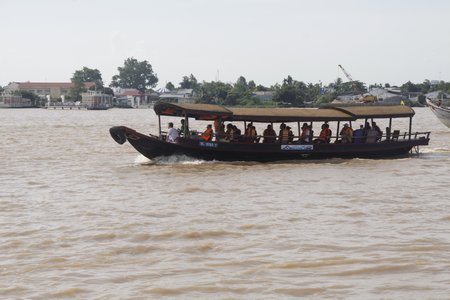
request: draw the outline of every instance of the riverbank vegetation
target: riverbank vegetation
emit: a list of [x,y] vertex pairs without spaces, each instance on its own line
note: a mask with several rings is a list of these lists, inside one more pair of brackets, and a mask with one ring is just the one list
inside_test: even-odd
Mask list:
[[[199,81],[192,73],[183,77],[178,84],[167,82],[165,86],[166,91],[173,91],[177,89],[192,89],[195,101],[199,103],[207,103],[234,106],[317,106],[331,102],[339,96],[344,95],[361,95],[369,93],[372,88],[382,88],[392,90],[399,94],[409,98],[413,95],[417,98],[416,104],[420,105],[425,103],[425,94],[435,91],[440,91],[444,93],[450,93],[450,82],[441,81],[437,82],[426,79],[421,83],[413,83],[409,81],[399,86],[392,86],[388,83],[375,83],[368,86],[360,81],[343,81],[340,77],[328,84],[305,82],[288,75],[279,82],[269,86],[264,86],[241,76],[234,82],[208,81]],[[69,96],[70,100],[78,102],[81,98],[81,94],[87,90],[84,86],[84,82],[92,82],[96,84],[89,89],[100,91],[109,94],[113,94],[112,87],[129,88],[138,90],[142,95],[153,91],[158,82],[158,78],[151,65],[147,60],[139,61],[132,57],[125,60],[123,66],[117,68],[118,74],[113,76],[109,87],[105,87],[103,81],[101,73],[98,69],[91,69],[87,67],[75,71],[71,80],[74,84]],[[39,102],[34,95],[27,95],[22,96],[32,99],[35,104]]]

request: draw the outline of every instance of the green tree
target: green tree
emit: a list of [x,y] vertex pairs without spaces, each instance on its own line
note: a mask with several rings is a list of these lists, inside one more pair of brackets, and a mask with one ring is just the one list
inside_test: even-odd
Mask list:
[[94,86],[89,89],[99,90],[103,90],[103,83],[101,74],[98,69],[92,69],[85,67],[81,70],[76,70],[71,78],[71,82],[74,83],[74,87],[70,91],[70,98],[76,100],[81,100],[81,93],[88,91],[85,86],[85,82],[94,82],[96,86]]
[[102,76],[99,70],[97,69],[92,69],[85,67],[84,66],[82,70],[76,70],[73,75],[71,79],[72,82],[94,82],[97,89],[102,89],[103,87],[103,83]]
[[22,98],[28,99],[32,100],[31,101],[32,106],[37,106],[35,107],[43,106],[45,103],[45,99],[41,98],[37,95],[31,92],[23,90],[19,90],[13,93],[22,96]]
[[421,85],[421,92],[425,94],[429,92],[430,92],[431,88],[431,84],[430,80],[426,79],[425,79],[423,83]]
[[165,88],[171,91],[175,89],[175,86],[170,82],[168,82],[165,86]]
[[[301,81],[297,81],[293,79],[289,74],[288,77],[284,79],[282,85],[275,85],[275,92],[273,101],[281,103],[286,103],[290,104],[294,106],[303,106],[304,102],[309,100],[313,96],[309,95],[317,92],[313,91],[308,91],[308,85]],[[318,94],[320,91],[320,86],[317,91]],[[312,88],[315,86],[311,84]]]
[[251,79],[248,83],[248,88],[253,91],[254,90],[256,89],[256,85],[254,81],[252,80]]
[[152,67],[146,60],[140,61],[132,57],[125,60],[123,67],[118,67],[119,74],[113,76],[110,86],[116,87],[127,88],[133,88],[139,90],[141,94],[144,94],[146,90],[148,90],[156,86],[158,79],[156,74],[154,74]]
[[182,82],[180,82],[180,88],[185,89],[192,89],[197,92],[199,89],[199,85],[197,81],[197,80],[193,74],[190,74],[190,76],[183,76]]
[[203,82],[200,87],[200,97],[199,102],[203,103],[207,103],[224,104],[229,92],[231,91],[232,85],[221,82],[216,82]]
[[414,92],[419,92],[421,88],[417,85],[413,83],[410,81],[408,81],[400,87],[401,91],[404,92],[409,92],[407,93]]
[[269,88],[262,85],[257,85],[255,89],[257,91],[267,91],[271,90]]
[[247,81],[244,76],[240,76],[237,80],[233,87],[229,92],[225,100],[225,104],[228,105],[248,105],[253,104],[256,100],[252,97],[252,92],[249,88]]
[[103,93],[114,96],[114,93],[112,89],[108,87],[104,87],[103,92]]

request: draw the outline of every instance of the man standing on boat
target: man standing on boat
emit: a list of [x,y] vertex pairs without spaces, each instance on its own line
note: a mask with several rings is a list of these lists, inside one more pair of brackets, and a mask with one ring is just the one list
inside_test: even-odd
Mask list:
[[169,128],[167,133],[166,140],[168,142],[175,142],[179,135],[177,130],[174,128],[173,127],[173,123],[171,122],[168,123],[168,128]]

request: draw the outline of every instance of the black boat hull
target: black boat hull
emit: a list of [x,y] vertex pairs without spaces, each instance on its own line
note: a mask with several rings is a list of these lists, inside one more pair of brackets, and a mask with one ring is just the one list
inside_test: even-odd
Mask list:
[[413,147],[429,144],[429,138],[411,139],[407,139],[399,141],[386,141],[375,143],[354,144],[342,143],[318,144],[294,144],[284,145],[277,143],[270,144],[258,143],[237,143],[215,142],[205,142],[201,140],[191,138],[187,139],[183,138],[179,138],[176,143],[170,143],[153,136],[144,135],[124,126],[110,128],[110,132],[113,138],[121,145],[127,140],[136,150],[149,159],[162,156],[167,156],[179,154],[205,160],[234,161],[254,161],[265,162],[287,160],[322,159],[331,158],[385,158],[403,156],[407,155]]

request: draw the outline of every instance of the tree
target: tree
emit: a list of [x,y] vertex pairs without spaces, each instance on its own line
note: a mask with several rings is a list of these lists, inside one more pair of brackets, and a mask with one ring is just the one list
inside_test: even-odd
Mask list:
[[257,85],[255,89],[257,91],[269,91],[270,89],[262,85]]
[[414,84],[410,81],[408,81],[400,87],[402,92],[406,92],[409,93],[414,92],[418,92],[420,91],[420,87],[418,85]]
[[113,76],[110,86],[116,87],[127,88],[133,88],[139,90],[141,94],[144,94],[146,90],[148,90],[156,86],[158,79],[156,74],[154,74],[152,67],[146,60],[140,62],[140,61],[132,57],[125,60],[123,67],[118,67],[119,74]]
[[37,95],[31,92],[23,90],[19,90],[14,93],[23,97],[21,98],[30,99],[32,106],[39,107],[37,106],[42,106],[45,102],[45,100],[41,98]]
[[[304,82],[295,80],[288,74],[287,78],[283,79],[283,82],[281,86],[277,85],[275,87],[275,92],[273,100],[277,102],[284,103],[288,103],[294,106],[302,106],[305,101],[309,101],[309,95],[316,93],[313,91],[309,91],[307,86]],[[318,94],[320,91],[320,85],[317,92]],[[309,84],[313,87],[315,85]]]
[[200,103],[207,103],[224,104],[229,92],[231,91],[232,85],[221,82],[216,82],[203,82],[200,87]]
[[256,85],[254,81],[252,80],[251,79],[248,83],[248,87],[250,90],[254,90],[256,89]]
[[101,74],[98,69],[92,69],[85,67],[81,70],[76,70],[71,78],[71,82],[74,83],[74,87],[70,91],[70,97],[76,100],[81,100],[81,93],[86,92],[85,83],[88,82],[94,82],[95,86],[91,87],[91,89],[97,90],[103,90],[103,83]]
[[71,79],[72,82],[94,82],[97,89],[102,89],[103,87],[103,83],[102,76],[99,70],[97,69],[92,69],[85,67],[84,66],[82,70],[76,70]]
[[183,76],[183,79],[181,83],[180,81],[180,88],[185,89],[192,89],[196,91],[198,91],[199,87],[197,80],[193,74],[190,74],[190,76]]
[[175,89],[175,86],[170,82],[168,82],[165,87],[167,89],[171,91]]

